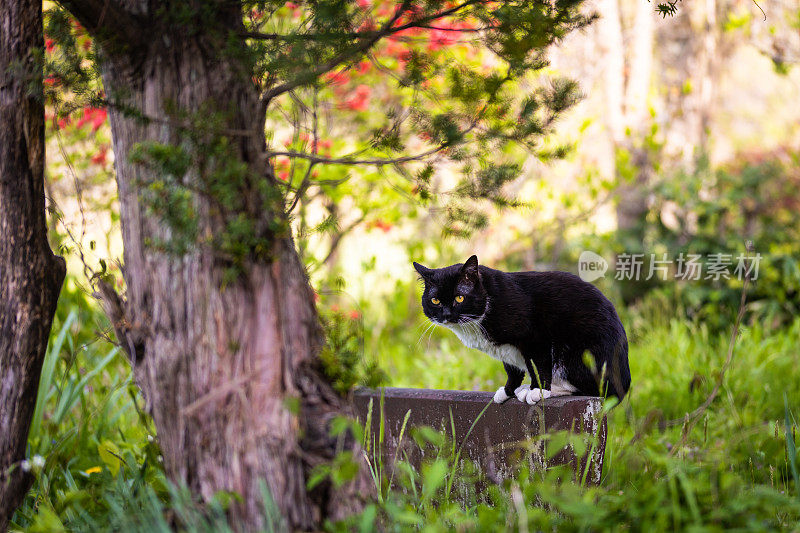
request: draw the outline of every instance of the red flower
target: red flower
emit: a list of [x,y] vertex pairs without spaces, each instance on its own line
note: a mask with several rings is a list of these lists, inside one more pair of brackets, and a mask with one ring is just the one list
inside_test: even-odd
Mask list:
[[435,29],[430,32],[429,42],[427,47],[429,51],[435,51],[443,47],[456,43],[460,36],[460,30],[465,27],[469,27],[469,24],[451,24],[441,23],[440,26],[444,29]]
[[359,311],[355,310],[351,310],[349,313],[349,318],[352,320],[356,320],[360,318],[360,314]]
[[99,165],[105,166],[107,159],[107,154],[108,146],[104,145],[100,147],[100,151],[91,158],[92,163]]
[[288,182],[289,178],[289,172],[287,171],[283,171],[278,174],[278,179],[282,180],[283,181]]
[[371,89],[368,85],[361,84],[356,87],[355,94],[344,102],[344,105],[349,109],[356,111],[366,111],[369,106]]
[[360,75],[361,74],[365,74],[370,71],[370,70],[372,66],[371,62],[367,60],[363,60],[358,63],[357,69]]
[[105,122],[107,118],[107,111],[102,108],[85,107],[83,110],[82,116],[76,124],[77,127],[81,127],[88,123],[91,123],[93,132],[97,131]]
[[105,122],[107,118],[107,111],[104,109],[96,109],[92,121],[92,130],[97,131]]
[[337,72],[333,72],[329,73],[325,76],[327,81],[333,85],[342,85],[350,81],[349,75],[343,71],[339,71]]
[[48,52],[52,52],[55,47],[55,41],[52,39],[46,39],[45,42],[46,51]]
[[384,233],[388,233],[391,229],[393,226],[392,224],[385,221],[381,219],[375,221],[373,225],[377,228],[381,229]]

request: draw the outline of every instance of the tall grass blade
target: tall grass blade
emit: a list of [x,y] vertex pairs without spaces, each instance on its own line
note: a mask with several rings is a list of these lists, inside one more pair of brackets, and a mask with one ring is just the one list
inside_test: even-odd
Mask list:
[[799,500],[800,498],[800,474],[798,473],[797,458],[797,450],[792,429],[793,425],[791,419],[786,393],[784,393],[785,415],[785,426],[787,453],[790,467],[795,486],[795,492]]

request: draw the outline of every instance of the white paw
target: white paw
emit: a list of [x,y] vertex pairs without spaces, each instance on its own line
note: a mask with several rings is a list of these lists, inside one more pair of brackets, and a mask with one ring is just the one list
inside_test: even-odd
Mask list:
[[493,399],[494,402],[499,404],[504,402],[509,399],[509,397],[506,393],[504,387],[500,387],[496,392]]
[[515,389],[514,393],[516,397],[519,401],[524,403],[526,400],[527,394],[530,389],[530,385],[522,385]]
[[534,388],[527,391],[526,402],[531,405],[534,404],[543,399],[549,398],[551,396],[551,392],[549,390],[537,388]]

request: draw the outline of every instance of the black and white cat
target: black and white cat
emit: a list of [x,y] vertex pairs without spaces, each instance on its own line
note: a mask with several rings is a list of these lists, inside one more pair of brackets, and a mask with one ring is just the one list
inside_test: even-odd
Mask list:
[[[613,304],[593,285],[570,273],[556,271],[507,273],[480,265],[474,255],[465,263],[432,270],[418,263],[412,263],[426,285],[421,299],[424,313],[433,322],[451,329],[466,346],[482,351],[503,362],[508,377],[506,385],[498,389],[493,400],[500,404],[515,395],[518,400],[532,404],[544,398],[573,394],[594,396],[612,395],[622,399],[630,387],[627,336]],[[594,359],[594,369],[585,364],[584,354],[588,351]],[[532,385],[522,385],[526,370],[532,378]]]

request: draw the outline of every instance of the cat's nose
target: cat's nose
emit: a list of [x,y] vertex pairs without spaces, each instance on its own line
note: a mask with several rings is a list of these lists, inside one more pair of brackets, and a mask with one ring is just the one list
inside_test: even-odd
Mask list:
[[446,321],[450,319],[452,315],[451,311],[448,309],[443,309],[442,312],[442,319]]

